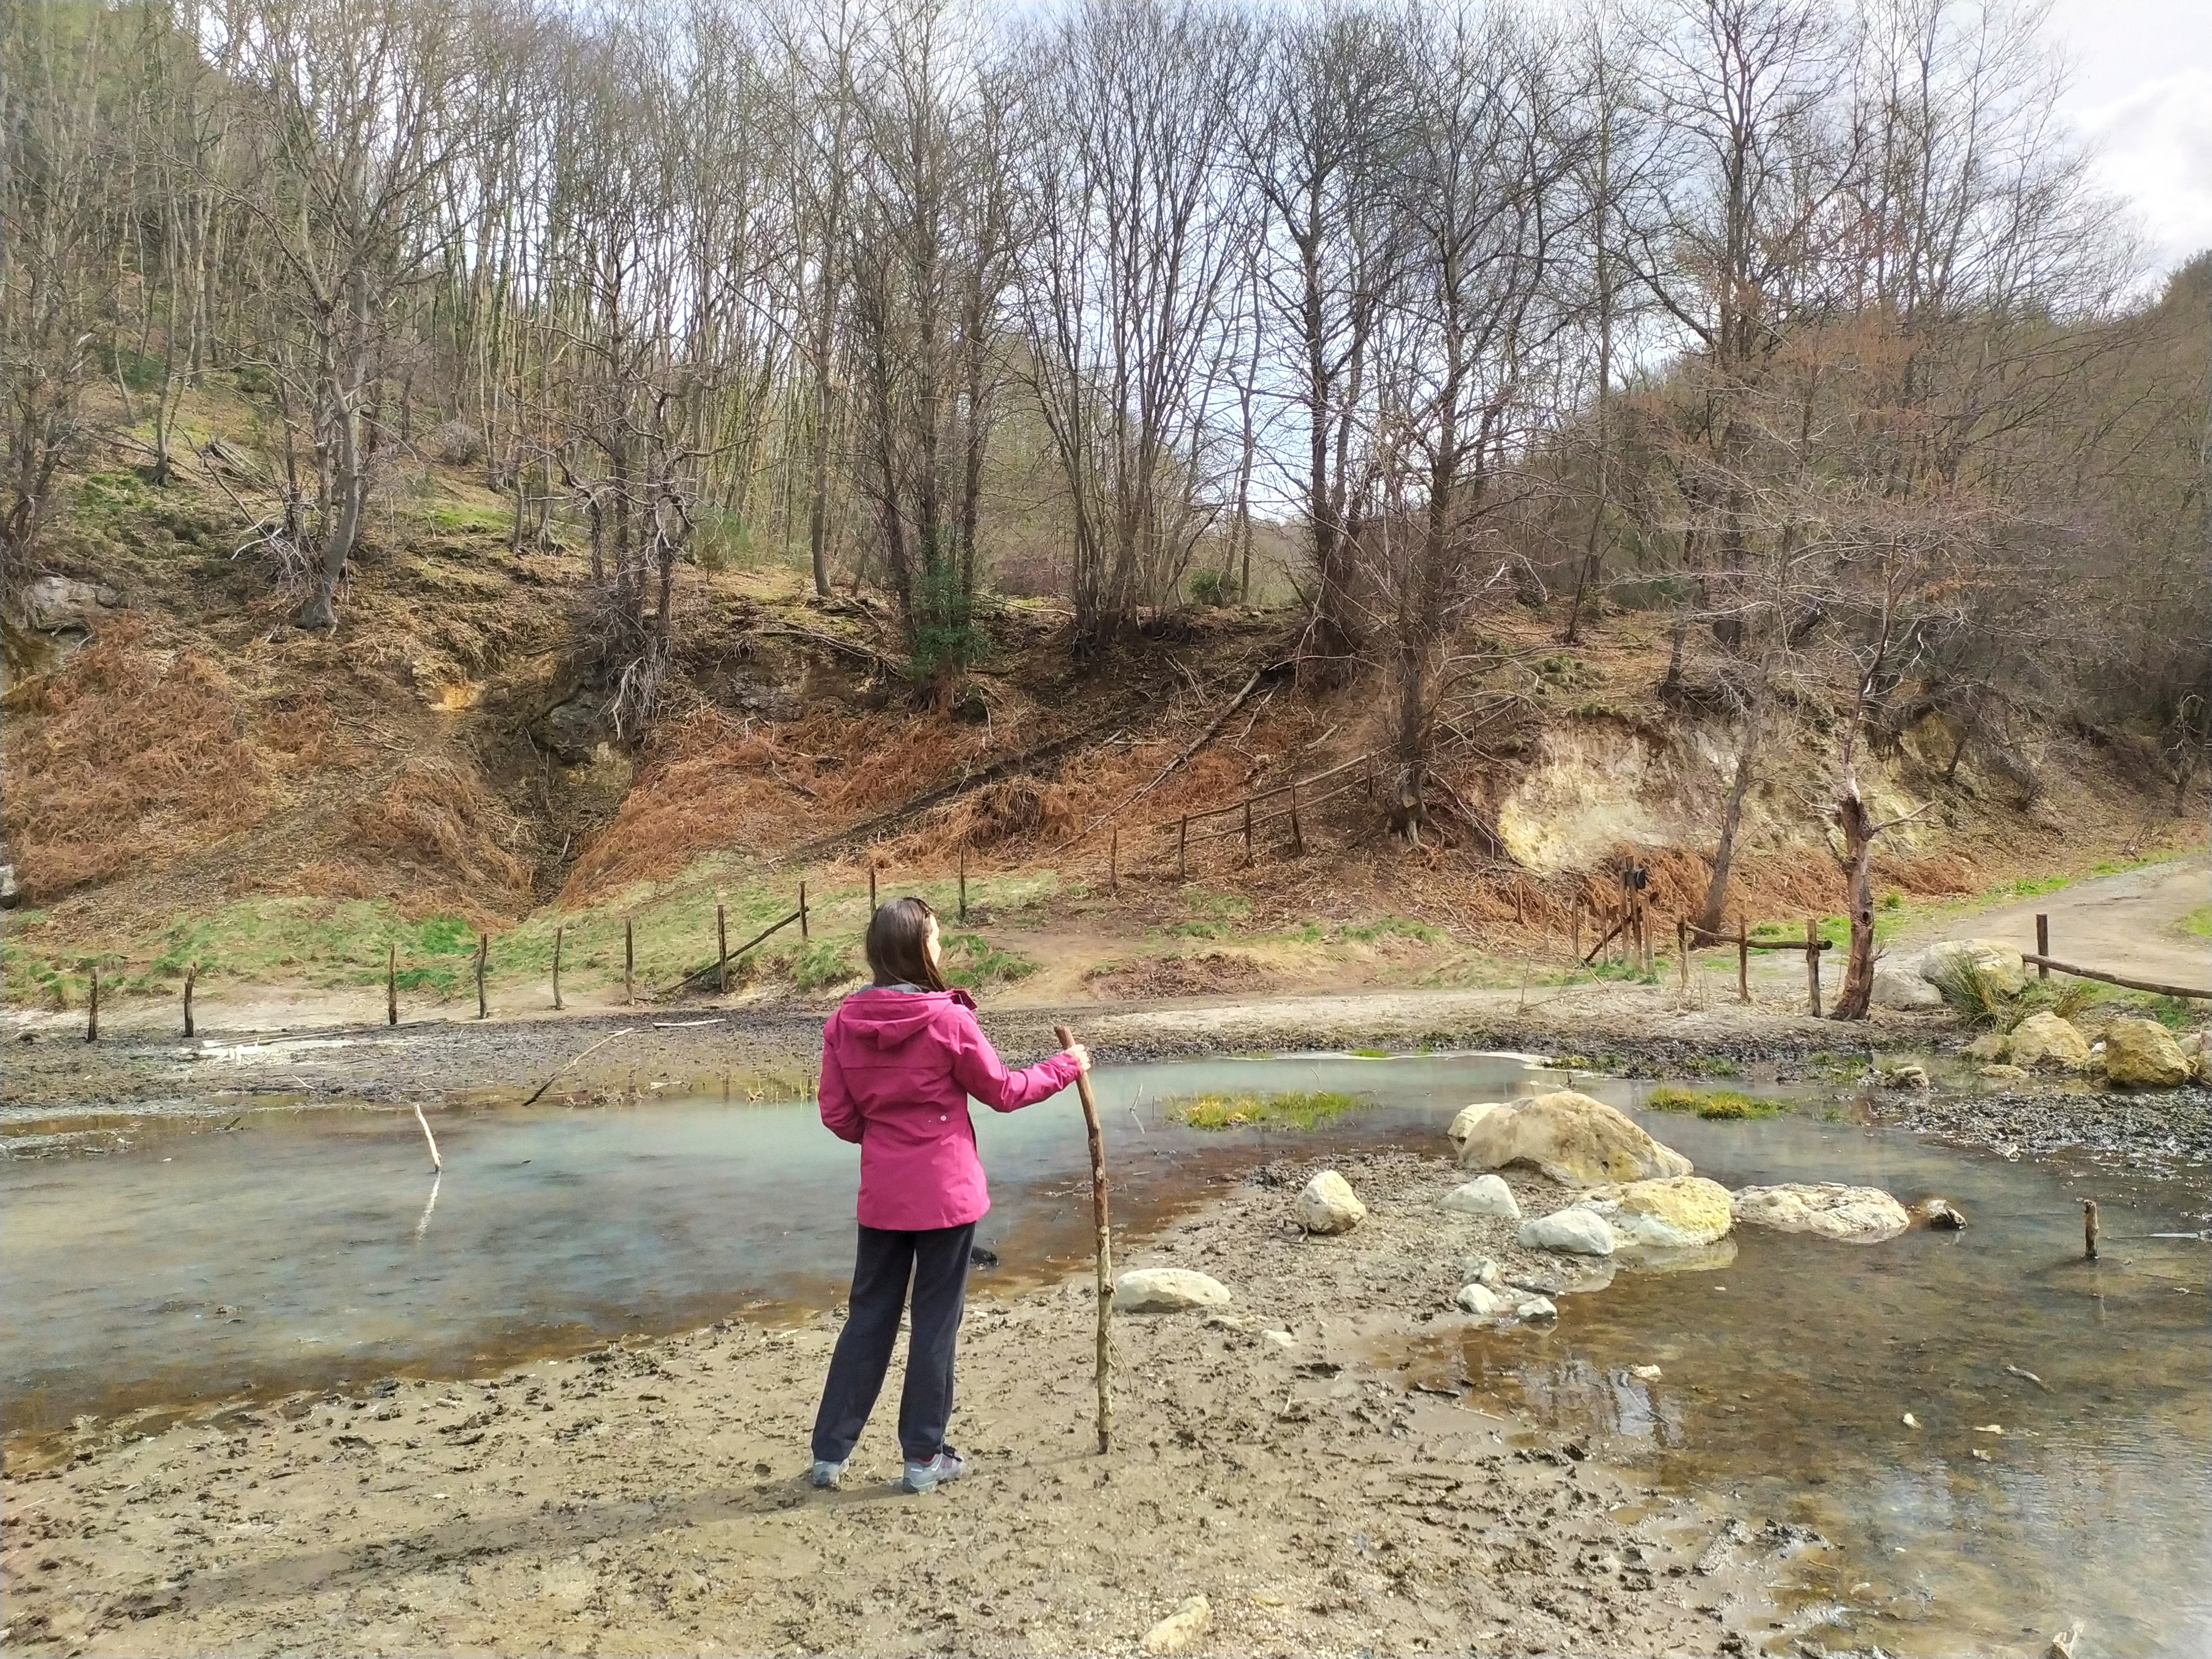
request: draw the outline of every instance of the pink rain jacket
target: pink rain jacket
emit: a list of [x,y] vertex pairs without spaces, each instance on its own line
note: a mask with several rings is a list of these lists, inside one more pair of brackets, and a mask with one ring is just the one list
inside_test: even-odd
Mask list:
[[836,1135],[861,1146],[861,1177],[856,1215],[860,1224],[883,1230],[918,1231],[962,1225],[978,1220],[988,1209],[988,1189],[968,1109],[970,1095],[999,1112],[1017,1110],[1063,1089],[1079,1075],[1074,1058],[1061,1053],[1021,1071],[1009,1072],[981,1030],[965,991],[917,993],[872,987],[847,998],[826,1023],[818,1105],[823,1122]]

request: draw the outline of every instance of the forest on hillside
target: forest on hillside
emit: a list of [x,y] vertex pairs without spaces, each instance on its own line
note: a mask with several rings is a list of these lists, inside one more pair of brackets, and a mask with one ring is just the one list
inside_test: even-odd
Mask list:
[[[2212,426],[2212,254],[2156,280],[2052,112],[2058,74],[2034,4],[2008,0],[1592,0],[1576,7],[1086,0],[1015,11],[941,0],[698,0],[672,7],[501,0],[31,0],[0,22],[0,581],[10,602],[64,555],[71,475],[94,446],[123,447],[155,489],[188,474],[235,508],[239,547],[308,629],[343,629],[349,574],[380,501],[461,468],[502,498],[509,547],[589,557],[590,641],[612,726],[633,744],[650,736],[686,629],[677,572],[787,549],[815,586],[883,597],[919,696],[943,705],[983,643],[975,607],[995,592],[1052,596],[1078,661],[1102,661],[1176,607],[1247,600],[1272,576],[1289,609],[1285,659],[1309,688],[1371,684],[1400,768],[1381,810],[1417,839],[1447,789],[1431,763],[1518,694],[1488,615],[1545,605],[1568,647],[1595,613],[1626,605],[1667,619],[1666,696],[1728,720],[1737,745],[1706,911],[1717,921],[1741,795],[1778,722],[1811,716],[1833,727],[1831,830],[1850,880],[1855,943],[1843,1006],[1863,1009],[1872,969],[1870,852],[1886,824],[1860,794],[1856,757],[1931,715],[1999,769],[2030,717],[2135,747],[2180,799],[2212,732],[2212,572],[2205,489]],[[252,441],[195,427],[191,394],[221,377],[252,407]]]

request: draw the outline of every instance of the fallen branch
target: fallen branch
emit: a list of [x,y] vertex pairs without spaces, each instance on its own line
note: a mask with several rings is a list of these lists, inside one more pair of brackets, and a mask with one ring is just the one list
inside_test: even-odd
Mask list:
[[1291,672],[1294,664],[1287,659],[1264,665],[1255,672],[1194,742],[1179,752],[1150,781],[1132,792],[1107,811],[1094,817],[1086,828],[1061,845],[1070,845],[1085,838],[1101,824],[1117,817],[1153,791],[1188,762],[1220,732],[1232,716],[1263,683]]
[[426,1139],[433,1161],[434,1172],[442,1173],[442,1161],[426,1118],[419,1103],[415,1103],[413,1110]]
[[783,636],[799,640],[857,659],[889,675],[902,679],[909,678],[904,666],[871,647],[821,631],[801,628],[789,623],[774,623],[759,624],[754,630],[757,634]]
[[2023,953],[2022,961],[2031,965],[2045,968],[2073,976],[2094,980],[2154,994],[2212,1002],[2212,991],[2176,986],[2128,977],[2102,970],[2074,965],[2043,956]]
[[781,929],[800,920],[803,911],[795,909],[714,963],[705,964],[685,974],[675,989],[679,992],[690,988],[696,981],[702,983],[709,975],[719,978],[724,962],[734,962]]
[[521,1105],[527,1108],[541,1098],[558,1079],[599,1048],[619,1038],[634,1033],[635,1028],[624,1028],[591,1045],[556,1069]]

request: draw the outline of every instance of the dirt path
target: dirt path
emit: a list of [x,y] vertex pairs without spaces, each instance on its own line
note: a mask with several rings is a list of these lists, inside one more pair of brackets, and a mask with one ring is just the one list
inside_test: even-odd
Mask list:
[[[1740,1525],[1716,1543],[1717,1520],[1611,1462],[1602,1438],[1568,1443],[1469,1406],[1465,1377],[1413,1376],[1364,1361],[1380,1341],[1468,1322],[1451,1307],[1458,1261],[1484,1253],[1524,1278],[1540,1264],[1512,1244],[1512,1223],[1441,1212],[1437,1199],[1461,1177],[1442,1161],[1397,1152],[1341,1163],[1372,1214],[1352,1236],[1309,1239],[1287,1220],[1304,1168],[1274,1165],[1129,1254],[1126,1265],[1196,1267],[1233,1288],[1229,1313],[1119,1319],[1118,1443],[1110,1457],[1091,1452],[1091,1288],[1082,1280],[998,1297],[979,1279],[964,1334],[956,1442],[975,1459],[968,1479],[921,1499],[898,1495],[891,1399],[878,1408],[842,1492],[805,1488],[806,1432],[836,1327],[830,1316],[791,1330],[728,1321],[692,1334],[461,1383],[385,1381],[349,1395],[304,1396],[143,1438],[101,1435],[64,1468],[8,1480],[4,1540],[8,1646],[19,1652],[1132,1653],[1148,1628],[1193,1595],[1209,1599],[1213,1627],[1193,1651],[1245,1654],[1396,1652],[1738,1653],[1775,1613],[1762,1586],[1790,1572]],[[1530,1324],[1494,1340],[1540,1346],[1562,1339]],[[1515,1174],[1525,1203],[1547,1206],[1558,1189]],[[1671,1410],[1714,1409],[1691,1388]]]
[[2212,989],[2212,940],[2183,933],[2182,918],[2212,901],[2212,855],[2202,855],[2074,883],[2067,887],[1961,917],[1949,917],[1909,930],[1913,942],[1969,935],[2002,940],[2027,951],[2035,949],[2035,915],[2049,916],[2051,952],[2058,959],[2185,986]]

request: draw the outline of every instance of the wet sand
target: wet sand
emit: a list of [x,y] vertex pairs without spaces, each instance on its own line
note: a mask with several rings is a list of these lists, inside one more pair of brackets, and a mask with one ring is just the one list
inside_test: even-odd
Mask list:
[[[8,1480],[3,1555],[8,1645],[21,1652],[1133,1652],[1148,1627],[1194,1594],[1209,1598],[1213,1626],[1194,1651],[1284,1654],[1463,1650],[1629,1654],[1735,1652],[1779,1565],[1756,1532],[1723,1540],[1591,1446],[1471,1408],[1449,1380],[1411,1390],[1407,1376],[1366,1362],[1380,1345],[1467,1323],[1449,1305],[1461,1255],[1528,1267],[1505,1222],[1445,1216],[1435,1201],[1460,1176],[1442,1161],[1395,1152],[1339,1160],[1373,1213],[1349,1237],[1305,1238],[1287,1218],[1305,1165],[1274,1164],[1234,1185],[1116,1265],[1197,1267],[1236,1291],[1229,1315],[1116,1317],[1118,1444],[1105,1458],[1092,1450],[1091,1293],[1087,1278],[1000,1294],[979,1275],[964,1334],[954,1441],[974,1460],[967,1480],[920,1498],[897,1493],[892,1400],[881,1404],[841,1492],[805,1486],[806,1434],[836,1323],[830,1315],[787,1328],[740,1322],[459,1383],[388,1381],[349,1395],[303,1395],[139,1438],[102,1431],[64,1467]],[[1526,1205],[1547,1208],[1557,1189],[1515,1174]],[[1291,1331],[1288,1352],[1259,1333]]]

